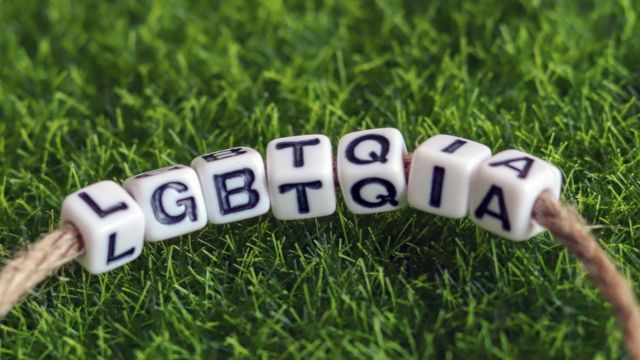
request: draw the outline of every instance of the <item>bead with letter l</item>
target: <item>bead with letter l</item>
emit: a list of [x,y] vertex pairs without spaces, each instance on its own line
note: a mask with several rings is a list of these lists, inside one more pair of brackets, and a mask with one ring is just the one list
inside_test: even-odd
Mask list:
[[78,262],[86,268],[90,273],[99,274],[112,270],[134,260],[140,255],[144,242],[145,219],[142,210],[130,195],[120,186],[112,181],[102,181],[88,186],[68,195],[63,202],[61,212],[61,224],[73,224],[79,231],[84,247],[84,254],[78,258]]

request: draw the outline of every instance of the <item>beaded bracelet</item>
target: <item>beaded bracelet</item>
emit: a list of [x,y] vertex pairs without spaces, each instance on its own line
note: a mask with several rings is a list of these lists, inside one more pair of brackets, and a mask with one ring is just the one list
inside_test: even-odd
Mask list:
[[5,315],[24,294],[56,269],[74,258],[91,273],[100,274],[129,263],[140,255],[144,241],[161,241],[201,229],[209,223],[223,224],[259,216],[271,210],[278,220],[295,220],[331,215],[336,209],[335,187],[339,186],[348,209],[357,215],[397,210],[407,205],[422,211],[451,218],[469,217],[480,227],[511,240],[521,241],[534,237],[547,228],[584,263],[588,272],[614,307],[622,324],[630,357],[640,359],[640,312],[630,286],[603,252],[578,215],[558,202],[563,181],[561,171],[548,162],[517,150],[506,150],[492,156],[490,149],[481,143],[449,135],[436,135],[423,142],[412,155],[408,155],[402,134],[393,127],[351,132],[340,139],[335,162],[329,138],[323,135],[301,135],[272,140],[267,146],[266,165],[259,152],[247,147],[236,147],[195,157],[190,166],[175,165],[139,174],[126,180],[122,187],[112,181],[102,181],[83,188],[67,196],[61,205],[61,229],[46,236],[11,261],[0,274],[0,315]]

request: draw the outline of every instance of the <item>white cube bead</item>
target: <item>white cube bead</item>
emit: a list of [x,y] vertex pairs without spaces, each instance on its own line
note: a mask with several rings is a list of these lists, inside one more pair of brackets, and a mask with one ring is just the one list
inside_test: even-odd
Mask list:
[[545,230],[532,219],[533,206],[537,197],[545,190],[549,190],[554,197],[559,198],[562,181],[562,175],[558,168],[543,160],[525,153],[515,150],[508,150],[499,153],[484,162],[475,173],[471,188],[469,207],[470,217],[477,224],[487,230],[512,240],[521,241],[530,238]]
[[275,139],[268,144],[266,160],[267,166],[267,180],[271,202],[272,211],[275,217],[282,220],[302,219],[330,215],[336,211],[335,187],[333,177],[333,162],[331,142],[325,135],[302,135]]
[[260,154],[253,149],[246,147],[236,147],[203,155],[193,159],[191,165],[197,173],[203,190],[209,221],[215,224],[222,224],[255,217],[266,213],[270,207],[269,195],[267,189],[264,163]]
[[132,196],[144,212],[146,221],[145,240],[150,241],[160,241],[186,234],[204,228],[207,223],[207,214],[200,184],[196,173],[192,168],[182,165],[176,165],[150,171],[137,175],[126,180],[123,186]]
[[424,142],[413,152],[409,176],[407,197],[409,205],[417,209],[437,215],[453,218],[461,218],[467,215],[469,204],[469,191],[475,170],[480,166],[482,162],[491,157],[491,150],[485,145],[469,140],[448,135],[435,135]]
[[93,274],[100,274],[116,268],[128,263],[137,258],[141,253],[144,241],[145,218],[142,211],[135,201],[122,187],[111,181],[103,181],[88,186],[69,195],[63,201],[61,212],[61,224],[72,224],[79,230],[84,246],[84,254],[76,260]]
[[395,128],[379,128],[349,133],[341,138],[338,145],[337,164],[337,171],[340,185],[346,204],[350,211],[357,214],[364,214],[396,210],[406,205],[406,180],[404,169],[403,157],[406,153],[406,148],[402,134]]

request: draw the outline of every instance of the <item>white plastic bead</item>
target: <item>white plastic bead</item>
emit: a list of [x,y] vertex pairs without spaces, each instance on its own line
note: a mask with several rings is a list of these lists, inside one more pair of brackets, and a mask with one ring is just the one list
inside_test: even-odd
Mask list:
[[351,212],[358,214],[373,213],[396,210],[406,205],[406,180],[404,170],[403,157],[407,152],[402,134],[395,128],[380,128],[349,133],[341,138],[338,145],[337,164],[337,170],[340,186],[347,206]]
[[335,189],[333,177],[333,161],[331,143],[328,137],[321,135],[302,135],[275,139],[268,144],[266,160],[267,166],[267,179],[271,201],[272,212],[276,218],[283,220],[301,219],[324,216],[334,213],[336,208]]
[[269,195],[267,189],[264,163],[260,154],[253,149],[246,147],[236,147],[203,155],[193,159],[191,165],[198,175],[203,191],[208,214],[208,218],[211,223],[218,224],[228,223],[258,216],[268,212],[270,205]]
[[436,135],[423,142],[415,151],[412,156],[408,185],[408,202],[410,206],[423,211],[442,216],[453,218],[461,218],[467,215],[469,204],[469,191],[474,172],[482,162],[491,157],[491,150],[485,145],[469,140],[448,135]]
[[140,206],[145,216],[146,221],[145,240],[150,241],[160,241],[186,234],[204,228],[207,223],[207,216],[203,196],[197,175],[192,168],[182,165],[176,165],[150,171],[137,175],[126,180],[123,186],[132,196]]
[[83,255],[78,258],[78,262],[84,266],[90,273],[100,274],[124,265],[137,258],[141,253],[144,241],[145,218],[141,209],[127,192],[117,184],[111,181],[103,181],[88,186],[69,195],[63,201],[61,212],[61,224],[74,224],[81,236],[85,251]]
[[516,150],[508,150],[499,153],[484,162],[475,173],[471,188],[469,210],[471,219],[477,224],[487,230],[512,240],[520,241],[528,239],[545,230],[532,219],[533,206],[537,197],[545,190],[549,190],[555,198],[559,198],[562,181],[562,175],[558,168],[541,159]]

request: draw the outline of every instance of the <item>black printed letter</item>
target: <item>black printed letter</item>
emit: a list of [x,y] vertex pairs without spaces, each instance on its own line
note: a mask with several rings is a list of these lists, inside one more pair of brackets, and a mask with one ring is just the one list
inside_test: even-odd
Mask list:
[[442,193],[443,183],[444,183],[445,169],[439,166],[434,166],[433,173],[430,196],[429,205],[436,208],[439,208],[441,204]]
[[320,140],[317,138],[313,139],[301,141],[283,142],[278,142],[275,146],[277,150],[288,148],[290,147],[293,148],[293,157],[294,167],[304,167],[303,147],[306,146],[316,145],[320,144]]
[[115,212],[124,210],[128,209],[127,203],[121,202],[118,203],[103,210],[86,192],[81,192],[77,195],[101,218],[103,218]]
[[[486,214],[491,216],[501,221],[502,227],[504,231],[510,231],[511,229],[510,223],[506,207],[503,191],[499,186],[492,185],[482,201],[475,211],[474,214],[476,218],[481,219]],[[489,207],[494,197],[496,197],[498,204],[498,211],[491,210]]]
[[279,186],[279,192],[282,194],[294,189],[296,190],[296,195],[298,207],[298,212],[301,214],[305,214],[310,212],[306,191],[306,188],[314,189],[318,189],[322,188],[322,181],[311,181],[313,182],[300,183],[284,184]]
[[109,235],[108,249],[107,258],[107,265],[114,261],[133,255],[135,251],[135,246],[119,254],[115,255],[116,239],[116,232]]
[[193,196],[184,197],[176,201],[176,205],[184,207],[184,211],[177,215],[171,215],[165,210],[162,199],[166,190],[171,189],[181,194],[189,189],[185,184],[178,182],[170,182],[162,185],[156,189],[152,195],[151,204],[155,219],[162,224],[169,225],[181,222],[185,217],[189,217],[190,221],[194,222],[197,221],[197,214],[195,200]]
[[[251,187],[255,179],[255,176],[252,170],[248,168],[243,168],[243,169],[226,173],[219,175],[214,175],[214,181],[220,210],[223,215],[234,213],[254,208],[258,203],[260,199],[260,194]],[[248,198],[246,202],[241,204],[231,205],[231,196],[240,194],[245,193]],[[234,178],[240,178],[242,181],[242,186],[230,189],[227,186],[227,181]]]
[[[502,166],[506,166],[518,172],[518,177],[522,179],[526,178],[534,161],[534,159],[525,156],[525,157],[514,158],[488,164],[493,167]],[[525,162],[524,166],[521,168],[516,167],[510,164],[518,162],[522,162],[523,161]]]
[[[399,202],[395,199],[397,192],[395,186],[387,180],[376,177],[372,177],[363,179],[357,182],[351,187],[350,192],[353,199],[356,203],[364,207],[372,208],[384,206],[387,203],[393,206],[398,206]],[[371,184],[378,184],[385,188],[387,194],[379,194],[374,197],[379,201],[372,202],[363,198],[361,192],[364,187]]]
[[204,155],[200,156],[202,158],[208,162],[212,162],[218,160],[235,156],[246,153],[246,150],[245,150],[241,148],[232,148],[230,149],[222,150],[211,153]]
[[[375,134],[368,134],[359,137],[351,141],[348,145],[345,152],[347,159],[351,162],[355,164],[368,164],[376,162],[386,163],[390,145],[389,140],[385,137],[381,135]],[[355,150],[358,145],[365,141],[373,141],[377,142],[380,146],[380,152],[378,153],[371,151],[368,155],[371,159],[363,159],[356,157]]]
[[467,141],[457,139],[440,151],[447,153],[453,153],[459,149],[461,147],[467,143]]

